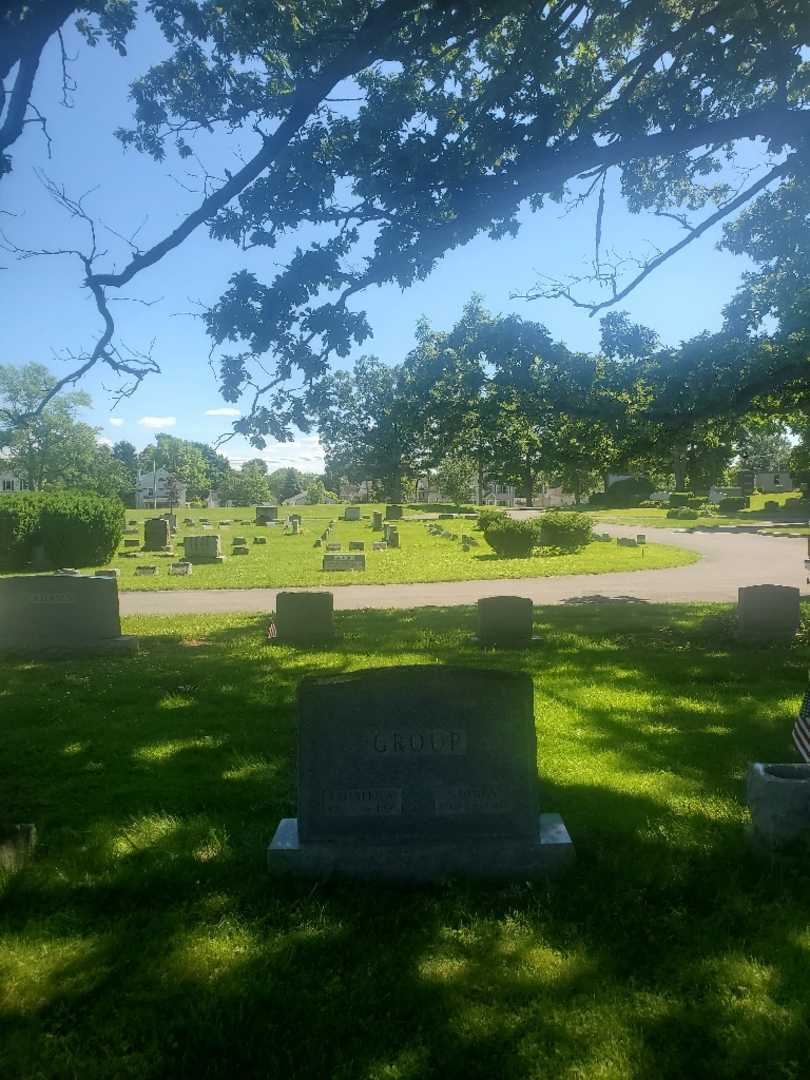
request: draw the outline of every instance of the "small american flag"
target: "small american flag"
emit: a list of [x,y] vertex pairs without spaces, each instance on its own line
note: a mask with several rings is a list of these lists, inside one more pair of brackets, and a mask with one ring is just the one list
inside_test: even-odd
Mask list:
[[799,712],[797,720],[793,728],[793,740],[797,750],[805,762],[810,762],[810,686],[804,696]]
[[277,634],[277,628],[274,620],[268,625],[267,632],[267,639],[272,640],[276,638]]

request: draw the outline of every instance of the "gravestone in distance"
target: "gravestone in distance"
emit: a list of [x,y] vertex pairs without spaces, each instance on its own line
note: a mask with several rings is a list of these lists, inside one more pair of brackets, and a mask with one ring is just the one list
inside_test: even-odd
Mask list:
[[397,527],[389,527],[386,540],[388,547],[395,549],[400,549],[400,535]]
[[374,511],[372,514],[372,529],[375,531],[381,531],[383,528],[383,516],[382,512]]
[[524,647],[532,643],[533,615],[533,601],[529,598],[505,595],[479,599],[477,605],[479,630],[477,639],[480,644],[486,646]]
[[362,541],[349,541],[348,547],[349,551],[359,551],[361,552],[365,550],[365,543]]
[[278,592],[276,599],[276,612],[275,616],[276,636],[274,640],[281,643],[298,644],[310,644],[331,640],[334,636],[333,611],[333,595],[329,592]]
[[764,584],[739,588],[737,612],[739,636],[744,639],[756,641],[789,641],[795,636],[800,624],[800,590],[795,587]]
[[172,563],[169,568],[169,574],[172,576],[190,576],[192,573],[193,567],[192,563],[185,561],[174,563]]
[[565,864],[574,857],[573,845],[559,816],[537,812],[536,744],[532,679],[524,674],[433,666],[414,666],[304,679],[299,690],[298,819],[282,819],[267,854],[271,871],[320,878],[331,875],[416,882],[456,876],[526,880]]
[[159,567],[156,565],[142,565],[135,568],[135,576],[157,576],[159,572]]
[[137,638],[121,635],[117,581],[113,578],[53,574],[37,576],[8,576],[0,579],[0,650],[33,656],[42,655],[66,656],[99,653],[133,653],[137,651]]
[[623,547],[637,547],[637,542],[634,538],[626,537],[619,537],[617,541],[617,545]]
[[330,552],[337,552],[341,551],[341,543],[326,543],[326,550]]
[[163,551],[171,546],[171,530],[169,522],[163,518],[147,519],[144,528],[144,539],[143,550],[148,551]]
[[385,514],[385,518],[388,520],[397,520],[402,518],[403,514],[403,507],[398,504],[391,504],[386,505]]
[[234,537],[232,541],[233,545],[246,545],[248,542],[246,537]]
[[221,563],[225,560],[222,554],[220,535],[186,536],[184,543],[185,560],[194,563]]
[[253,545],[267,545],[267,538],[264,536],[253,536]]
[[335,571],[365,571],[366,567],[366,563],[365,554],[326,554],[323,558],[322,570],[326,572]]
[[375,551],[382,551],[387,550],[388,544],[384,541],[374,541],[371,548]]
[[637,534],[636,541],[637,545],[641,546],[645,546],[647,541],[646,540],[646,534]]
[[123,543],[125,548],[137,548],[141,547],[139,539],[124,539]]
[[232,556],[244,556],[249,555],[251,550],[249,546],[245,544],[235,544],[232,549]]
[[260,525],[269,523],[278,521],[278,507],[274,505],[260,505],[256,506],[255,522]]
[[346,506],[344,513],[344,521],[359,521],[361,518],[361,511],[360,507],[350,506]]

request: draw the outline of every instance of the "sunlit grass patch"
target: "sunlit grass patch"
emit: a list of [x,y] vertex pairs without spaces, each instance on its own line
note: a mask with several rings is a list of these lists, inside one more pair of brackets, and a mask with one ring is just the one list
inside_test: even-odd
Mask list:
[[[337,613],[337,640],[320,650],[268,646],[261,618],[235,615],[125,620],[125,630],[142,638],[136,658],[6,665],[0,717],[0,788],[11,819],[36,821],[41,843],[31,867],[0,879],[0,1077],[265,1077],[508,1080],[606,1077],[796,1077],[810,1055],[810,873],[805,860],[760,860],[746,846],[743,781],[749,760],[793,760],[789,730],[805,686],[810,650],[805,642],[759,650],[734,640],[724,607],[635,605],[538,608],[535,623],[542,642],[522,651],[481,649],[471,644],[476,612],[465,608]],[[305,676],[405,663],[469,665],[528,672],[534,679],[539,809],[561,811],[577,846],[577,864],[560,880],[484,886],[458,881],[410,891],[366,884],[281,881],[266,873],[266,846],[280,818],[296,814],[296,691]]]

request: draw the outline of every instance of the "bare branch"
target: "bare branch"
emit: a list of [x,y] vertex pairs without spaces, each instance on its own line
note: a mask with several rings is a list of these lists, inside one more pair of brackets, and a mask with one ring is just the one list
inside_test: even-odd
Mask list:
[[[549,290],[534,290],[523,294],[517,293],[509,294],[513,298],[531,300],[542,298],[565,298],[576,307],[584,309],[592,316],[622,300],[667,260],[693,242],[715,225],[744,204],[775,180],[789,172],[792,166],[792,157],[771,170],[747,189],[721,207],[697,226],[683,225],[690,230],[685,237],[677,243],[642,265],[641,271],[625,286],[618,291],[614,286],[612,298],[602,301],[580,301],[572,295],[570,287],[558,282]],[[597,276],[603,281],[615,280],[615,275],[599,275],[597,265]]]

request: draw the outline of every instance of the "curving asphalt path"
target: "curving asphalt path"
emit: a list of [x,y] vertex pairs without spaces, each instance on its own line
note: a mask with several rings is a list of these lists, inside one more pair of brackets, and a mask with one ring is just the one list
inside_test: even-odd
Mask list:
[[[531,597],[536,604],[551,604],[604,599],[630,599],[657,603],[714,601],[735,603],[739,586],[769,583],[801,587],[803,595],[809,595],[804,566],[808,545],[805,539],[719,531],[706,532],[669,529],[648,529],[649,541],[672,544],[698,552],[702,560],[689,566],[661,570],[535,578],[378,585],[349,585],[333,587],[336,610],[347,610],[471,605],[483,597],[508,593]],[[168,615],[274,611],[277,589],[153,591],[149,592],[124,592],[120,594],[121,615]],[[614,536],[634,536],[639,531],[637,527],[599,526]]]

